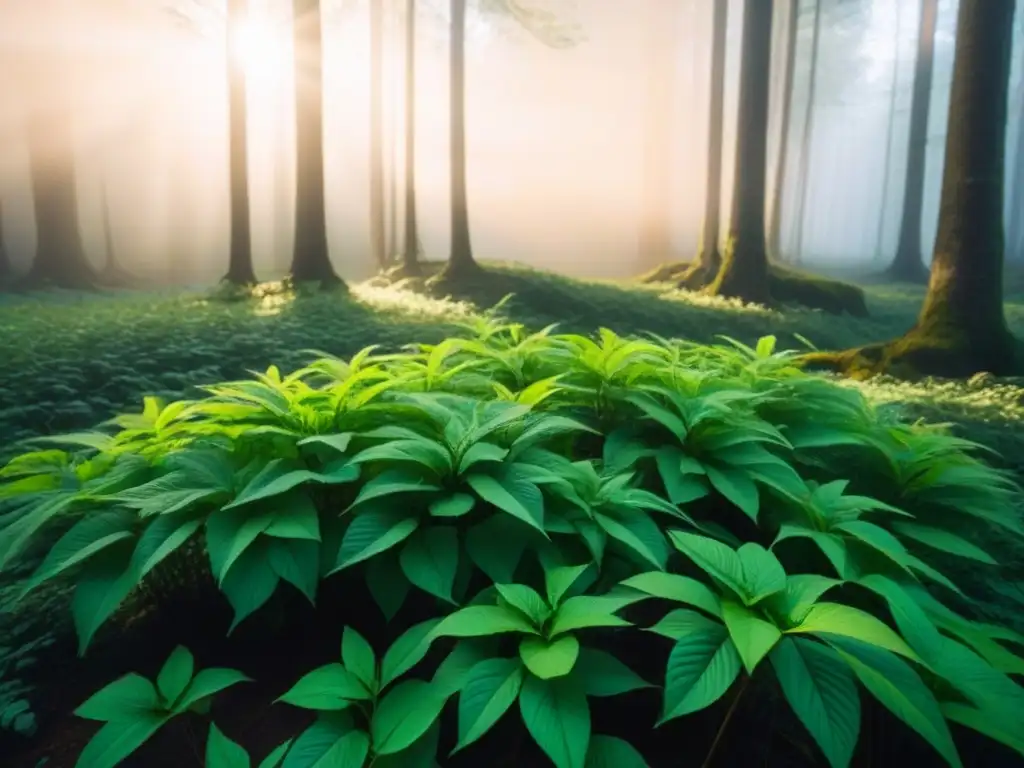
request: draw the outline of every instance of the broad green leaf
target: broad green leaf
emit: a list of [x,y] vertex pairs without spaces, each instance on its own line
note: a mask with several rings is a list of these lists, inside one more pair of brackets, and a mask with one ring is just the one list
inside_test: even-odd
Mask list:
[[721,623],[695,611],[687,609],[677,609],[670,612],[654,625],[646,630],[675,641],[693,633],[717,630],[723,628]]
[[786,585],[787,577],[782,565],[773,553],[754,543],[745,543],[737,551],[743,576],[742,585],[744,589],[743,600],[745,605],[752,606],[764,599],[783,590]]
[[539,747],[552,761],[556,768],[584,768],[589,747],[591,728],[589,707],[583,689],[570,678],[559,678],[548,681],[528,675],[519,694],[520,711],[526,728]]
[[315,604],[320,570],[320,544],[315,541],[293,538],[268,538],[266,550],[268,561],[272,569],[280,578],[296,587],[307,599],[311,604]]
[[579,595],[568,599],[555,612],[548,632],[551,637],[575,630],[596,627],[612,627],[627,626],[631,623],[615,615],[615,612],[643,598],[634,595],[600,596]]
[[280,768],[347,768],[351,766],[362,768],[370,750],[370,739],[367,734],[354,728],[349,718],[329,718],[321,717],[297,737],[287,752]]
[[82,562],[115,543],[133,537],[133,515],[125,512],[107,512],[87,516],[81,519],[64,534],[50,549],[43,561],[32,575],[24,589],[24,593]]
[[747,515],[752,521],[757,522],[759,509],[759,494],[757,486],[745,469],[722,466],[718,467],[707,465],[706,469],[708,478],[714,488],[723,496]]
[[386,694],[376,706],[371,723],[371,735],[374,752],[379,755],[393,754],[410,746],[428,730],[439,716],[447,700],[447,696],[429,683],[418,680],[408,680],[397,685]]
[[501,598],[510,606],[519,610],[535,625],[539,627],[545,622],[551,613],[551,609],[540,595],[529,586],[514,584],[504,584],[496,583],[494,586]]
[[591,563],[581,565],[552,567],[545,570],[545,581],[547,601],[552,608],[558,608],[564,597],[591,565]]
[[766,602],[766,606],[774,615],[782,626],[793,626],[803,621],[808,611],[826,591],[842,583],[841,580],[813,574],[797,574],[787,576],[785,589],[769,597]]
[[827,646],[800,638],[785,637],[773,649],[770,660],[784,695],[798,718],[818,744],[832,768],[848,768],[859,734],[861,713],[859,694],[849,668],[838,654]]
[[130,721],[148,713],[160,712],[161,708],[158,692],[151,681],[135,673],[130,673],[109,684],[94,694],[74,711],[75,715],[82,718],[104,722],[121,722]]
[[712,629],[692,633],[679,640],[671,651],[666,668],[662,722],[701,710],[711,705],[725,694],[741,671],[741,659],[724,626],[717,626]]
[[481,661],[471,668],[459,693],[458,710],[458,742],[453,752],[464,748],[481,738],[509,709],[518,696],[525,678],[525,671],[519,659],[494,658]]
[[381,689],[386,686],[420,662],[426,655],[429,650],[434,637],[433,632],[439,623],[441,619],[431,619],[412,626],[396,639],[384,655],[381,663],[380,680]]
[[307,491],[299,488],[275,501],[275,511],[270,524],[263,533],[266,535],[281,538],[320,541],[321,537],[318,509]]
[[586,761],[585,768],[649,768],[647,763],[637,749],[623,739],[606,735],[594,734],[591,739]]
[[702,583],[694,579],[680,575],[660,572],[647,572],[630,577],[621,582],[622,585],[642,592],[648,595],[697,607],[716,617],[721,617],[721,602],[718,596]]
[[476,504],[476,497],[463,493],[455,493],[432,502],[428,508],[429,514],[435,517],[449,518],[461,517],[472,511]]
[[419,526],[419,519],[411,515],[408,510],[398,507],[387,507],[379,506],[355,512],[351,523],[345,532],[338,555],[338,559],[334,571],[340,570],[372,557],[393,547],[409,537]]
[[1009,722],[1005,716],[998,716],[994,717],[992,712],[957,703],[941,703],[941,711],[947,720],[953,722],[982,734],[1014,750],[1024,757],[1024,739],[1019,728]]
[[250,758],[246,750],[226,736],[215,724],[211,723],[206,745],[205,758],[205,768],[250,768],[251,764]]
[[374,691],[377,681],[377,664],[375,652],[363,636],[347,625],[342,633],[341,657],[344,667],[358,678],[369,691]]
[[178,645],[172,652],[160,669],[157,679],[157,689],[169,707],[175,704],[187,687],[194,674],[194,660],[190,651],[186,647]]
[[723,619],[732,640],[748,673],[752,675],[756,667],[782,637],[782,632],[775,625],[744,605],[730,601],[723,601]]
[[237,684],[251,680],[239,671],[234,669],[214,667],[201,670],[194,676],[175,706],[175,713],[182,712],[218,693]]
[[483,660],[496,657],[500,649],[500,644],[496,638],[473,638],[458,641],[436,670],[430,682],[450,697],[461,690],[472,668]]
[[511,632],[531,634],[539,634],[532,625],[519,611],[501,606],[473,605],[458,610],[445,617],[432,632],[432,637],[481,637]]
[[572,671],[580,652],[579,642],[574,635],[565,635],[551,641],[536,637],[526,637],[520,642],[519,649],[520,658],[527,668],[534,676],[546,680],[567,675]]
[[425,481],[415,470],[404,468],[386,470],[375,476],[364,484],[356,498],[350,506],[349,512],[370,502],[384,503],[383,509],[394,508],[394,501],[388,497],[400,494],[436,492],[442,490],[439,485]]
[[131,720],[105,723],[90,740],[78,757],[75,768],[115,768],[138,749],[168,721],[169,716],[161,713],[140,714]]
[[662,448],[655,453],[656,464],[668,497],[674,505],[685,505],[705,497],[711,492],[708,483],[703,476],[703,466],[700,464],[700,472],[684,472],[680,462],[684,459],[692,460],[679,449],[673,448]]
[[346,708],[356,701],[369,701],[372,697],[371,693],[355,674],[338,663],[330,663],[309,672],[301,678],[285,693],[277,700],[297,707],[322,711],[338,711]]
[[271,524],[274,516],[265,508],[251,509],[238,508],[216,510],[206,519],[206,542],[212,571],[218,584],[222,583],[227,573],[237,560]]
[[365,576],[368,589],[387,621],[391,621],[402,607],[410,590],[410,585],[400,566],[395,550],[389,550],[369,559],[366,563]]
[[600,697],[610,697],[652,686],[614,656],[607,652],[589,648],[581,648],[580,652],[572,673],[573,677],[579,681],[587,696]]
[[825,635],[824,639],[836,649],[868,691],[892,713],[922,736],[953,768],[962,768],[962,764],[938,703],[931,692],[914,670],[897,656],[881,647],[856,639],[834,635]]
[[885,528],[863,520],[855,520],[832,526],[834,531],[841,531],[850,535],[856,539],[888,557],[895,563],[903,567],[907,567],[909,555],[904,545]]
[[630,514],[624,515],[621,521],[605,514],[594,514],[594,520],[607,534],[627,547],[649,564],[661,569],[665,568],[669,550],[659,527],[650,517],[637,510],[631,510]]
[[703,570],[723,585],[738,595],[743,595],[743,570],[738,554],[729,546],[703,535],[674,531],[669,531],[669,536],[676,548]]
[[187,542],[203,524],[202,518],[189,519],[172,515],[162,515],[150,521],[140,536],[131,557],[131,570],[137,573],[140,580],[146,576],[150,571]]
[[78,656],[83,656],[100,626],[110,617],[138,584],[138,574],[129,567],[130,547],[124,548],[119,543],[109,547],[88,561],[83,571],[77,578],[71,602],[72,617],[79,641]]
[[221,585],[221,590],[227,598],[234,612],[233,622],[228,630],[229,634],[245,619],[265,604],[271,597],[279,582],[279,576],[272,566],[265,541],[257,544],[244,552],[235,562],[225,576]]
[[514,581],[514,574],[528,543],[528,538],[532,533],[532,529],[519,521],[507,515],[495,514],[469,529],[466,534],[466,549],[473,563],[494,583],[510,583]]
[[259,764],[257,768],[281,768],[284,759],[294,740],[290,739],[275,747]]
[[853,638],[862,642],[897,653],[913,661],[921,662],[920,657],[893,630],[873,616],[856,608],[837,603],[819,602],[812,607],[801,623],[787,630],[787,633],[825,633]]
[[373,768],[438,768],[437,758],[440,732],[440,720],[438,720],[418,739],[410,746],[398,752],[376,757],[373,761]]
[[970,559],[990,565],[997,565],[996,560],[986,552],[969,541],[946,530],[919,524],[899,521],[895,521],[889,524],[893,531],[900,535],[918,542],[933,549]]
[[399,556],[401,568],[411,583],[426,592],[448,602],[453,602],[452,591],[458,565],[459,547],[457,530],[453,527],[443,526],[433,526],[428,528],[420,528],[409,537]]
[[508,480],[502,482],[491,476],[472,472],[465,478],[468,484],[479,497],[496,508],[525,523],[543,533],[544,514],[543,499],[537,487],[527,482]]
[[452,457],[447,449],[429,438],[417,436],[414,438],[398,439],[372,446],[361,451],[351,459],[352,463],[382,462],[387,465],[403,462],[408,462],[428,470],[433,474],[444,477],[452,471]]

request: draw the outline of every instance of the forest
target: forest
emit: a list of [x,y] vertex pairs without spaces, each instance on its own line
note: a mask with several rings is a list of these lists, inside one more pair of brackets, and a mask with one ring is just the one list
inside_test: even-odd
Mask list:
[[541,768],[1024,766],[1024,12],[1014,0],[39,0],[0,4],[0,768]]

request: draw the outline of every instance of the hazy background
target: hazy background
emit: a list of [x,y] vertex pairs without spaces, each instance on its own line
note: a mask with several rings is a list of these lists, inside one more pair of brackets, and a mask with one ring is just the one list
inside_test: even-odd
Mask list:
[[[511,260],[588,276],[622,276],[652,265],[636,252],[642,208],[653,199],[669,222],[677,257],[688,258],[696,248],[703,208],[712,5],[711,0],[530,0],[579,25],[586,39],[568,51],[546,48],[509,20],[471,8],[471,36],[467,52],[467,145],[470,218],[475,252],[482,259]],[[170,0],[24,0],[0,5],[0,192],[6,241],[15,264],[26,265],[34,252],[35,236],[22,117],[25,105],[46,96],[53,83],[24,65],[30,55],[63,53],[71,68],[82,232],[92,260],[102,262],[101,190],[107,189],[117,256],[130,269],[181,279],[216,278],[226,269],[228,208],[226,79],[222,13],[214,2],[183,0],[178,4],[200,23],[183,24],[163,8]],[[812,2],[802,3],[782,248],[792,249],[800,224],[794,215],[800,153],[810,152],[808,202],[802,226],[806,263],[858,266],[886,263],[895,249],[900,216],[919,10],[918,0],[824,0],[812,142],[801,137],[808,94]],[[369,276],[369,31],[366,0],[334,0],[325,11],[325,152],[329,230],[334,264],[347,279]],[[290,258],[294,155],[289,0],[250,0],[257,12],[276,18],[281,37],[250,70],[250,152],[255,261],[261,277],[283,272]],[[418,2],[417,188],[422,241],[428,258],[446,257],[448,232],[448,115],[446,2]],[[926,250],[934,238],[952,60],[957,0],[941,0],[938,24],[923,231]],[[723,198],[730,198],[742,1],[730,2]],[[1018,13],[1006,162],[1015,166],[1022,101],[1022,20]],[[401,131],[401,56],[386,63],[385,123]],[[778,139],[783,45],[775,46],[770,161],[774,167]],[[776,41],[783,36],[785,3],[777,2]],[[401,139],[390,157],[401,171]],[[388,47],[402,40],[388,32]],[[888,181],[885,164],[890,133]]]

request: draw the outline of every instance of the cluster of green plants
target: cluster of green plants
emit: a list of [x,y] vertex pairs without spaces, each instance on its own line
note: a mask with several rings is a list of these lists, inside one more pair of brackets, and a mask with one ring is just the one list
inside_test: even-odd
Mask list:
[[[1020,489],[977,455],[979,447],[936,427],[885,418],[857,391],[805,373],[766,336],[753,348],[734,341],[710,347],[664,338],[629,339],[604,329],[594,338],[526,328],[491,314],[470,322],[464,335],[387,354],[370,347],[345,360],[327,355],[286,376],[274,367],[249,379],[208,386],[202,398],[166,403],[149,398],[142,413],[115,418],[115,429],[68,435],[13,459],[1,470],[0,569],[13,563],[35,542],[59,534],[24,589],[75,572],[71,611],[83,656],[101,626],[166,564],[195,553],[235,612],[231,632],[284,588],[295,588],[313,604],[325,579],[368,592],[394,630],[387,645],[374,648],[358,630],[360,615],[339,615],[340,658],[305,674],[278,701],[320,713],[315,723],[263,759],[261,767],[436,765],[442,710],[455,708],[457,751],[479,741],[515,706],[528,735],[557,768],[646,766],[639,750],[618,735],[592,732],[590,700],[647,689],[662,701],[660,723],[687,716],[751,689],[750,680],[770,681],[832,767],[848,766],[860,736],[861,687],[955,766],[961,765],[949,723],[974,729],[1024,754],[1018,719],[1024,707],[1022,636],[1006,628],[970,619],[950,606],[968,596],[936,564],[936,553],[994,568],[1000,555],[979,545],[974,532],[996,528],[1007,543],[1021,541]],[[179,647],[153,682],[132,673],[96,693],[76,714],[105,723],[80,757],[80,768],[115,766],[179,713],[208,709],[211,696],[248,678],[232,669],[196,670],[190,652]],[[251,766],[247,752],[211,724],[206,757],[209,768]],[[661,656],[657,680],[636,672],[639,657]],[[404,622],[410,602],[434,611],[429,621]]]

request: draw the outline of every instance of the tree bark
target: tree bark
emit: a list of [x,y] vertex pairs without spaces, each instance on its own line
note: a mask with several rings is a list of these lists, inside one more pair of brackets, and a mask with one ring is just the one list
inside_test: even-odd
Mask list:
[[1006,259],[1017,262],[1024,261],[1024,77],[1018,87],[1018,121],[1015,151],[1012,169],[1012,181],[1010,187],[1010,198],[1009,219],[1006,223],[1007,230]]
[[896,16],[896,23],[894,27],[894,50],[893,69],[890,84],[890,111],[886,135],[886,143],[883,164],[883,180],[880,203],[881,209],[876,234],[876,246],[875,257],[876,261],[881,260],[886,218],[885,214],[888,209],[888,201],[890,181],[890,172],[893,136],[895,123],[896,102],[899,68],[899,48],[901,25],[900,4],[895,4],[894,9]]
[[369,2],[370,28],[370,185],[369,191],[370,243],[371,254],[378,268],[383,270],[387,265],[385,238],[384,203],[383,134],[383,35],[384,9],[381,0]]
[[895,256],[887,273],[894,279],[911,282],[926,282],[928,274],[922,262],[921,231],[929,116],[932,85],[935,34],[938,12],[938,0],[921,0],[917,60],[912,94],[907,169],[899,242]]
[[323,53],[321,7],[320,0],[293,0],[296,116],[296,202],[293,253],[289,277],[296,282],[319,282],[323,286],[345,286],[334,269],[330,258],[327,233],[323,144]]
[[467,0],[450,0],[450,59],[449,64],[450,86],[450,142],[451,204],[451,250],[448,262],[442,274],[449,278],[471,275],[479,271],[479,267],[473,255],[469,228],[466,169],[465,116],[465,45]]
[[404,128],[405,154],[404,225],[402,266],[405,273],[412,276],[420,274],[416,195],[416,21],[415,0],[406,0],[404,61],[405,65],[404,100],[405,122]]
[[13,270],[9,255],[7,251],[4,235],[4,228],[2,199],[0,199],[0,288],[6,287],[12,276]]
[[804,117],[802,140],[803,145],[800,157],[799,198],[796,220],[796,242],[792,258],[795,264],[803,260],[803,244],[806,206],[809,183],[810,161],[813,147],[814,107],[817,84],[817,68],[822,16],[822,0],[814,0],[814,23],[811,44],[810,57],[811,67],[808,90],[808,101]]
[[728,237],[720,271],[709,289],[712,294],[738,298],[748,302],[766,303],[770,301],[765,225],[767,138],[773,6],[773,0],[744,0],[744,12],[740,71],[736,158],[731,217]]
[[227,282],[239,285],[247,285],[256,283],[252,252],[248,172],[248,134],[247,81],[244,62],[239,58],[237,40],[238,30],[248,13],[248,0],[229,0],[227,8],[227,60],[229,95],[228,113],[229,119],[230,209],[230,253],[228,270],[223,279]]
[[781,111],[779,149],[772,192],[771,214],[768,229],[768,254],[771,259],[781,261],[781,239],[782,219],[786,172],[789,154],[789,137],[794,83],[795,63],[797,44],[800,0],[790,0],[787,4],[787,22],[783,93],[783,101]]

